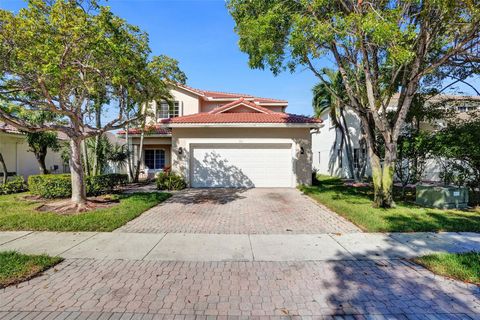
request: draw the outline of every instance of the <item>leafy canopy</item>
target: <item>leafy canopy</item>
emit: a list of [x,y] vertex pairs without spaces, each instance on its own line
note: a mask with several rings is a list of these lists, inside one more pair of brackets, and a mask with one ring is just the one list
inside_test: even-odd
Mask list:
[[[185,82],[185,75],[179,70],[177,61],[165,56],[156,57],[149,61],[150,51],[147,34],[113,14],[108,7],[97,5],[95,1],[82,0],[78,1],[59,0],[55,1],[39,0],[30,0],[27,8],[22,9],[16,14],[0,9],[0,118],[24,130],[33,131],[55,130],[64,132],[71,137],[76,136],[90,136],[121,127],[132,117],[138,116],[140,104],[156,96],[168,97],[168,81]],[[58,116],[42,126],[19,117],[11,112],[12,105],[24,112],[50,112]],[[101,128],[93,127],[88,121],[97,110],[105,105],[116,116]]]
[[[322,56],[335,63],[342,73],[349,98],[355,100],[351,107],[358,105],[365,108],[386,108],[392,95],[400,90],[406,90],[409,81],[414,83],[448,63],[454,58],[459,65],[468,60],[470,65],[474,64],[478,65],[478,50],[475,46],[479,41],[480,2],[476,0],[380,0],[376,1],[316,0],[229,0],[228,7],[236,23],[236,31],[240,37],[239,43],[240,49],[249,55],[249,65],[253,68],[268,68],[275,74],[288,70],[294,71],[298,66],[307,66],[318,76],[323,79],[324,74],[322,70],[325,62],[316,60]],[[369,101],[367,96],[368,85],[372,86],[373,96]]]

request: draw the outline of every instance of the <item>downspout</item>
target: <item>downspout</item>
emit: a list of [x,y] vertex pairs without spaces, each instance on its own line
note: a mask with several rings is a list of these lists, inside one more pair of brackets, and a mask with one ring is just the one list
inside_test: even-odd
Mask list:
[[19,168],[18,163],[18,142],[19,141],[15,142],[15,172],[17,176],[18,174],[18,166]]

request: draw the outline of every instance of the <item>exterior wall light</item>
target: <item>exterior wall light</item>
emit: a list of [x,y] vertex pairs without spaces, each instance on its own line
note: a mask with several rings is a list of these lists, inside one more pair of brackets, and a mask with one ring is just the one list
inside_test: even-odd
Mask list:
[[301,155],[305,154],[305,151],[303,147],[300,147],[300,154],[303,154]]
[[184,148],[180,147],[178,149],[178,154],[181,155],[183,154],[183,149]]

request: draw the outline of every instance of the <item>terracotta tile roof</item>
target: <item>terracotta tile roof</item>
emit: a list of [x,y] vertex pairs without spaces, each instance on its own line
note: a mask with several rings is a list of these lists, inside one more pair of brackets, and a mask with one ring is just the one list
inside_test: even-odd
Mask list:
[[278,103],[282,105],[288,104],[288,101],[279,99],[266,98],[262,97],[257,97],[249,94],[239,93],[234,93],[215,91],[205,90],[193,88],[185,85],[177,84],[178,87],[186,89],[194,92],[206,98],[217,99],[235,99],[244,98],[244,99],[261,103]]
[[[24,135],[25,133],[19,130],[13,126],[8,124],[4,122],[0,122],[0,132],[2,132],[12,134]],[[63,140],[70,140],[70,139],[65,133],[61,132],[57,132],[58,139]]]
[[0,132],[15,134],[23,134],[18,129],[4,122],[0,122]]
[[322,120],[299,115],[275,112],[267,113],[261,113],[258,112],[254,113],[202,113],[167,119],[160,121],[164,124],[186,124],[215,123],[262,123],[295,124],[307,124],[309,123],[314,124],[321,123]]
[[221,113],[232,108],[234,108],[237,106],[245,105],[253,109],[252,111],[256,110],[257,111],[261,113],[265,113],[269,114],[274,112],[266,108],[249,101],[247,101],[243,98],[241,98],[237,100],[229,103],[225,105],[218,107],[214,109],[209,112],[211,114]]
[[[171,133],[171,129],[166,128],[158,126],[159,125],[153,125],[155,126],[151,126],[147,127],[145,133],[146,135],[151,134],[155,134],[170,135]],[[127,133],[135,135],[141,134],[141,128],[130,128]],[[121,130],[116,134],[122,135],[126,134],[126,130]]]

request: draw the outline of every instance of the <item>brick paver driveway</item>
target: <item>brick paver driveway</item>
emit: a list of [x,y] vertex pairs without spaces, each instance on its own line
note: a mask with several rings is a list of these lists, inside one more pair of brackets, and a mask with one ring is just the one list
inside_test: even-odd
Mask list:
[[117,230],[123,232],[178,233],[194,233],[261,234],[304,233],[336,233],[359,232],[358,228],[346,220],[315,203],[296,189],[280,188],[256,188],[254,189],[190,189],[177,193],[173,197]]
[[[316,319],[330,315],[350,315],[345,319],[353,319],[353,315],[385,315],[389,319],[480,319],[480,289],[476,286],[436,277],[424,269],[402,260],[378,261],[286,262],[162,262],[103,260],[67,260],[45,274],[26,283],[0,290],[0,318],[19,320],[107,319],[111,320],[150,319],[154,318],[183,319],[228,316],[242,316],[246,318],[258,316],[286,317],[297,316],[312,316]],[[386,319],[383,317],[370,317],[367,319]]]

